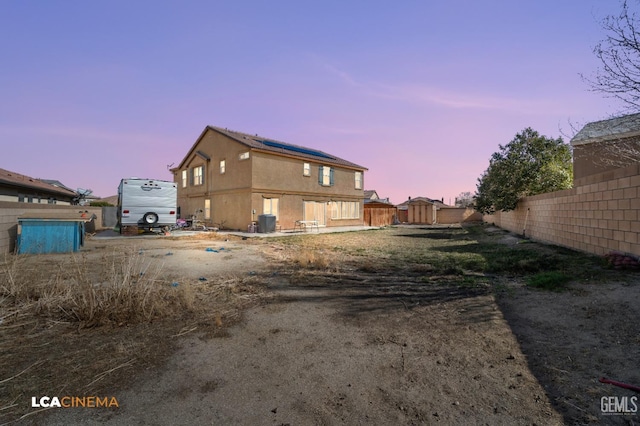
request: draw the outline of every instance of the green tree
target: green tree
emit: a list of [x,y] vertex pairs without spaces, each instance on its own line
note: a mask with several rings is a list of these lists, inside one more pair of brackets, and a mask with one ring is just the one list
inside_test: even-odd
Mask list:
[[518,202],[522,197],[566,189],[572,186],[573,174],[571,152],[569,145],[563,142],[562,138],[552,139],[541,135],[536,131],[527,127],[505,146],[499,145],[500,151],[493,154],[488,168],[478,180],[475,198],[476,209],[484,214],[491,214],[498,210],[507,211],[515,209]]

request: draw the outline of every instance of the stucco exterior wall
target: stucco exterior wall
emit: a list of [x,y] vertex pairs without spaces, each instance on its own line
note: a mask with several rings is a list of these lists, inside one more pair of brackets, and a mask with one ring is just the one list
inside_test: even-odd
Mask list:
[[578,180],[572,189],[523,198],[514,211],[504,212],[484,216],[484,221],[516,233],[525,235],[533,239],[563,246],[599,255],[614,251],[640,256],[640,166],[636,164],[631,166],[586,177]]
[[[210,200],[211,210],[210,218],[207,223],[213,225],[224,223],[225,228],[245,230],[250,223],[258,220],[258,215],[263,214],[264,198],[278,198],[278,221],[281,229],[293,229],[295,221],[303,219],[303,201],[315,201],[325,203],[336,201],[359,202],[359,219],[332,219],[327,207],[326,226],[338,226],[361,225],[363,221],[363,208],[364,190],[355,188],[355,170],[285,155],[278,155],[253,149],[214,131],[207,131],[181,169],[174,171],[174,179],[178,184],[178,203],[181,217],[186,218],[201,210],[205,211],[205,200]],[[330,186],[320,185],[318,176],[321,166],[332,167],[334,178],[334,184]],[[204,183],[200,185],[191,185],[190,172],[196,166],[204,166]],[[182,170],[188,170],[188,179],[186,187],[182,182]],[[310,175],[305,177],[303,166],[305,162],[310,164]],[[220,160],[225,160],[225,173],[220,173]],[[207,160],[195,152],[200,151],[211,158]],[[249,152],[249,158],[241,159],[239,154]],[[364,187],[363,180],[360,188]]]
[[614,170],[634,161],[626,160],[617,153],[622,150],[615,147],[621,145],[627,146],[626,150],[633,146],[636,149],[640,148],[640,136],[636,136],[619,140],[610,140],[599,142],[593,142],[585,144],[577,144],[573,146],[573,152],[574,182],[588,176]]

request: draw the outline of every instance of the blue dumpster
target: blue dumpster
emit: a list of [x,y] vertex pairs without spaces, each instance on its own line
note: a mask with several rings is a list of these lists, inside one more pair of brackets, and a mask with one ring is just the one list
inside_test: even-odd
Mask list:
[[18,227],[17,250],[19,254],[36,254],[77,252],[84,243],[85,223],[88,219],[79,217],[36,218],[28,217],[18,218]]

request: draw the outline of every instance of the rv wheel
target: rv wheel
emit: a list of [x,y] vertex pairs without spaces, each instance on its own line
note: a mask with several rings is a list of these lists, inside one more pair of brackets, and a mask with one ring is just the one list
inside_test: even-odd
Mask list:
[[150,213],[146,213],[143,217],[143,222],[146,224],[154,224],[158,222],[158,216],[156,213],[148,212]]

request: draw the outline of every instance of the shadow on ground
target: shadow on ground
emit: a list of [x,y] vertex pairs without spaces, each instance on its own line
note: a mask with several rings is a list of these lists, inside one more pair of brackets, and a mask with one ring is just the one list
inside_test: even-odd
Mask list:
[[[272,303],[303,302],[314,303],[331,303],[346,317],[354,318],[370,315],[392,314],[400,312],[408,312],[417,308],[463,300],[472,300],[490,293],[488,286],[477,286],[443,285],[427,282],[420,276],[358,272],[357,275],[323,273],[313,275],[302,280],[294,275],[282,276],[288,279],[274,287],[281,294]],[[483,320],[482,315],[476,315],[474,321]]]

